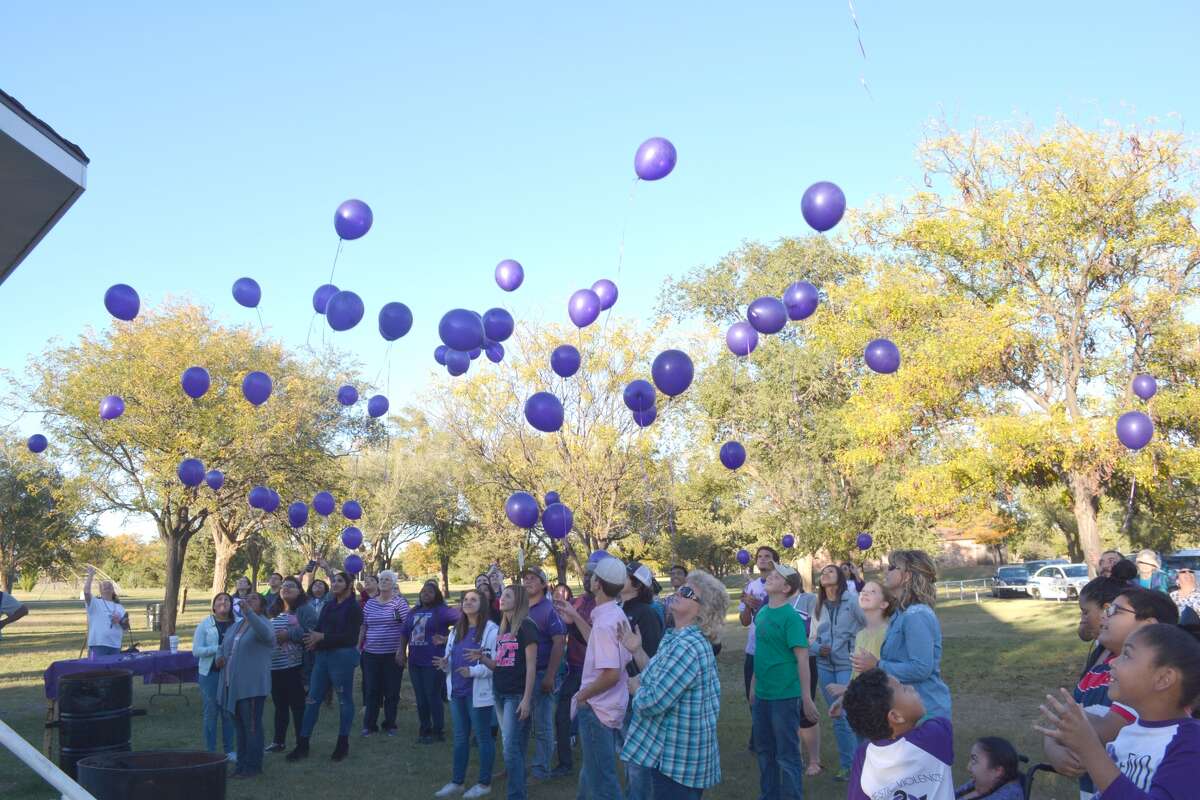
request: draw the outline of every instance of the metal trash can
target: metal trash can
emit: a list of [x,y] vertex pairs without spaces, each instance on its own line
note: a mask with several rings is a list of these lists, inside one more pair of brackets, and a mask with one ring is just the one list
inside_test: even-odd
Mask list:
[[60,757],[59,765],[72,779],[76,778],[78,761],[91,755],[114,752],[127,752],[131,750],[131,727],[132,671],[119,669],[112,669],[69,674],[61,677],[58,686],[59,719],[56,724],[59,730]]
[[226,781],[227,765],[225,755],[198,751],[139,751],[137,752],[96,755],[81,760],[78,765],[79,784],[99,800],[209,800],[224,800],[226,796]]
[[154,631],[161,631],[161,615],[162,603],[148,603],[145,610],[147,630]]

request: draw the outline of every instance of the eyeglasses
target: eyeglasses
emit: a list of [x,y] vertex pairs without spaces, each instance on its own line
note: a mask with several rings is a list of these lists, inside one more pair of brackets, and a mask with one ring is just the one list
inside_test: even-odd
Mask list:
[[695,590],[691,586],[685,585],[676,590],[676,595],[679,597],[699,602],[698,596]]
[[890,564],[887,566],[887,570],[890,571],[897,570],[901,568],[897,565],[895,564]]
[[1105,609],[1104,614],[1107,617],[1112,617],[1119,613],[1128,613],[1136,615],[1135,610],[1122,606],[1114,601]]

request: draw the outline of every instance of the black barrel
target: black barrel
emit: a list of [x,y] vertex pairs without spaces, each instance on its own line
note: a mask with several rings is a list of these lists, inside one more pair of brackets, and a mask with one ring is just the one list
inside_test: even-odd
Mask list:
[[127,752],[131,749],[131,726],[132,674],[129,670],[112,669],[70,674],[60,678],[58,684],[60,767],[72,778],[76,777],[76,765],[79,760],[91,755]]
[[200,751],[169,751],[165,750],[93,755],[78,762],[78,783],[99,800],[225,800],[227,764],[225,755]]

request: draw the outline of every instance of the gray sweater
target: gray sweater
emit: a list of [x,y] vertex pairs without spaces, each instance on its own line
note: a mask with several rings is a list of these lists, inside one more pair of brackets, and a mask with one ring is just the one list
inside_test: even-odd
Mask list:
[[254,613],[247,606],[243,606],[243,621],[237,623],[227,631],[221,649],[225,664],[221,671],[221,686],[219,692],[222,707],[231,713],[235,712],[237,701],[244,699],[270,695],[270,659],[276,641],[270,624],[265,618]]
[[[810,646],[810,653],[817,656],[819,667],[832,670],[843,670],[850,669],[850,657],[853,651],[856,635],[866,624],[865,617],[857,601],[857,596],[848,592],[843,594],[839,602],[824,601],[820,608],[815,637]],[[829,646],[831,651],[828,656],[820,656],[821,646]]]

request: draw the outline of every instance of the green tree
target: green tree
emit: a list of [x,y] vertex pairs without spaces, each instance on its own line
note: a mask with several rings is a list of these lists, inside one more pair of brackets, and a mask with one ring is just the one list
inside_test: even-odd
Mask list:
[[[1064,492],[1079,540],[1070,552],[1095,567],[1101,548],[1100,509],[1105,494],[1128,494],[1135,479],[1151,502],[1166,502],[1182,483],[1195,487],[1196,385],[1196,327],[1185,322],[1185,312],[1200,294],[1200,234],[1193,222],[1198,159],[1194,146],[1178,133],[1113,126],[1089,132],[1062,121],[1039,137],[1024,130],[934,131],[920,149],[927,190],[863,216],[860,233],[881,257],[872,277],[883,282],[885,271],[903,269],[937,298],[943,313],[928,319],[897,313],[894,301],[882,307],[863,304],[864,318],[883,334],[893,330],[907,361],[889,390],[853,397],[848,410],[873,417],[854,431],[858,442],[873,457],[898,444],[921,452],[926,466],[911,483],[910,499],[920,494],[935,505],[978,502],[995,483],[1058,488]],[[1140,405],[1129,389],[1133,375],[1143,370],[1172,379],[1149,407],[1160,428],[1153,444],[1140,454],[1129,453],[1115,440],[1116,415]],[[970,331],[946,323],[974,318],[980,322]],[[912,431],[923,431],[922,441],[912,442]]]
[[[132,323],[117,323],[101,333],[87,331],[73,345],[53,347],[30,366],[37,384],[32,394],[46,415],[48,432],[69,448],[69,456],[100,509],[152,517],[165,550],[163,645],[174,630],[180,580],[189,540],[210,522],[216,553],[213,586],[221,589],[232,552],[264,523],[245,510],[247,489],[257,483],[275,482],[285,499],[306,477],[335,472],[332,461],[353,439],[366,437],[370,432],[339,406],[334,396],[342,375],[327,361],[302,361],[249,328],[225,328],[214,321],[204,309],[182,303],[144,312]],[[191,456],[226,474],[226,488],[216,495],[206,487],[185,488],[175,476],[179,462]],[[259,408],[242,398],[241,379],[251,370],[267,371],[275,383],[271,399]],[[194,364],[207,367],[213,385],[201,400],[192,401],[179,389],[181,372]],[[113,393],[125,398],[125,415],[113,421],[99,420],[96,409],[100,398]]]
[[0,457],[0,590],[9,592],[19,576],[36,576],[43,571],[54,571],[70,563],[72,546],[93,533],[78,481],[65,478],[49,459],[50,451],[34,457],[21,444],[4,442]]

